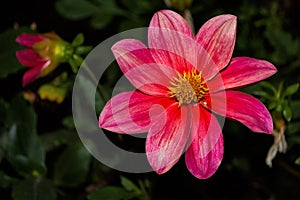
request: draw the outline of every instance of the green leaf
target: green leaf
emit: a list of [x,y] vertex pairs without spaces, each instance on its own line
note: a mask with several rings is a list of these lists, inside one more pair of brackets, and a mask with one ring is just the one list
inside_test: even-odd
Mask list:
[[36,131],[36,115],[32,107],[24,100],[22,96],[17,96],[15,99],[14,98],[9,106],[10,111],[7,115],[5,122],[10,128],[5,133],[1,139],[3,151],[6,153],[7,159],[14,168],[23,176],[31,176],[33,171],[37,171],[40,175],[45,173],[44,161],[45,159],[45,151],[43,147],[39,137]]
[[88,195],[88,200],[103,200],[101,199],[110,200],[128,200],[132,198],[133,197],[131,193],[120,187],[112,186],[108,186],[96,190],[96,191]]
[[295,146],[299,146],[300,144],[300,137],[297,135],[292,135],[294,136],[290,136],[287,138],[287,142],[290,149],[292,149],[294,145]]
[[273,92],[274,96],[277,92],[277,91],[275,87],[270,83],[266,81],[263,81],[259,83],[262,87],[269,89]]
[[77,135],[75,132],[67,130],[62,129],[52,132],[46,133],[42,135],[41,136],[41,141],[46,151],[50,151],[65,144],[72,144],[77,139]]
[[299,84],[297,83],[298,84],[294,84],[287,87],[286,89],[283,93],[283,97],[288,96],[295,94],[298,90],[299,88]]
[[57,196],[56,191],[51,182],[47,180],[43,179],[34,179],[30,178],[22,181],[13,187],[12,196],[13,200],[56,200]]
[[264,91],[254,91],[253,94],[264,98],[269,100],[272,99],[272,96],[268,93]]
[[93,47],[91,46],[79,46],[75,48],[75,54],[79,55],[83,55],[87,54],[91,51]]
[[72,58],[68,60],[69,65],[70,65],[73,72],[73,73],[77,73],[78,69],[79,66],[78,66],[76,61]]
[[[0,147],[0,164],[4,156],[4,153],[1,146]],[[1,140],[1,137],[0,139]],[[0,141],[0,142],[1,142],[2,141]],[[0,145],[1,145],[1,144],[0,143]]]
[[300,157],[299,157],[295,160],[295,164],[300,165]]
[[101,29],[107,26],[111,21],[113,17],[113,15],[109,14],[102,13],[99,13],[95,14],[91,20],[91,26],[95,29]]
[[60,0],[56,2],[56,8],[61,15],[69,19],[74,20],[79,20],[87,18],[91,18],[90,22],[92,27],[96,29],[100,29],[105,27],[111,21],[113,17],[117,15],[126,17],[128,14],[126,11],[118,7],[118,6],[114,0],[106,1],[108,0],[96,0],[92,1],[84,0]]
[[79,33],[79,35],[78,33],[72,42],[72,46],[76,47],[82,45],[84,42],[84,35],[81,33]]
[[[300,100],[293,100],[292,102],[291,100],[290,106],[293,111],[299,111],[300,109]],[[293,112],[293,119],[300,119],[300,112]]]
[[298,133],[299,131],[300,133],[300,121],[296,121],[298,122],[292,122],[288,123],[286,133],[289,135],[293,135]]
[[[5,101],[2,99],[0,99],[0,106],[1,104],[0,109],[0,127],[3,126],[7,126],[5,122],[7,114],[9,111],[9,104]],[[9,127],[5,127],[7,128]]]
[[291,121],[292,117],[292,113],[291,108],[287,105],[288,106],[284,106],[283,113],[284,118],[289,122]]
[[69,59],[68,62],[70,65],[72,69],[73,73],[77,73],[78,69],[82,63],[83,62],[83,58],[80,56],[76,54],[73,54],[72,58]]
[[118,7],[117,3],[116,5],[116,0],[94,0],[98,3],[98,7],[99,7],[101,12],[98,13],[110,14],[111,16],[118,15],[126,17],[128,16],[128,13],[124,10]]
[[7,175],[2,171],[0,171],[0,188],[6,188],[10,186],[14,181],[14,179]]
[[276,112],[279,113],[283,112],[283,106],[280,104],[278,104],[275,109]]
[[121,176],[121,183],[122,185],[127,191],[132,192],[136,195],[138,196],[138,195],[142,194],[142,191],[130,180],[125,177]]
[[43,163],[37,162],[34,160],[22,155],[15,155],[15,156],[12,161],[17,172],[24,177],[37,177],[44,176],[46,173],[46,167]]
[[5,101],[2,99],[0,99],[0,163],[1,163],[2,159],[4,156],[5,152],[4,148],[6,140],[6,136],[5,134],[1,134],[3,132],[5,132],[5,128],[8,128],[5,126],[7,126],[5,122],[6,116],[9,111],[9,104]]
[[98,8],[93,4],[89,1],[85,0],[60,0],[56,2],[55,6],[58,12],[63,16],[68,19],[75,20],[80,20],[91,16],[96,12],[98,11]]
[[293,56],[298,55],[299,49],[299,41],[293,39],[291,33],[278,29],[274,28],[276,29],[267,29],[265,32],[265,36],[269,41],[274,48],[273,56],[273,60],[277,63],[283,64],[285,62],[290,58]]
[[268,109],[271,110],[275,108],[275,106],[276,108],[278,104],[276,103],[278,102],[273,101],[271,101],[268,106]]
[[83,60],[84,59],[80,56],[75,54],[74,53],[73,58],[76,63],[78,67],[82,64]]
[[59,157],[55,166],[54,173],[54,183],[59,186],[75,187],[83,183],[86,179],[87,173],[88,173],[91,156],[81,143],[79,141],[70,145],[69,145]]
[[62,123],[67,129],[74,130],[75,128],[75,126],[74,121],[72,116],[68,116],[63,119]]
[[16,57],[16,51],[25,48],[21,46],[16,42],[16,37],[22,33],[27,32],[25,33],[30,33],[34,32],[30,29],[26,27],[21,27],[17,29],[9,29],[0,34],[0,61],[1,65],[0,70],[0,78],[4,78],[11,74],[18,72],[20,70],[24,69],[25,67],[20,64]]

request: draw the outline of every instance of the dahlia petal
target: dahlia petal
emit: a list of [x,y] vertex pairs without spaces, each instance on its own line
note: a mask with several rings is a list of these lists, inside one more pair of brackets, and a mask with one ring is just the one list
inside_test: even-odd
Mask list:
[[[112,49],[113,53],[117,52],[119,54],[123,53],[124,54],[125,54],[132,51],[139,50],[144,50],[148,48],[140,41],[135,39],[123,39],[114,44],[111,49]],[[143,61],[142,59],[141,61],[153,62],[153,61],[152,57],[147,54],[146,56],[142,56]],[[126,67],[124,70],[128,70]],[[130,67],[134,67],[132,66],[127,66]]]
[[176,78],[178,73],[180,74],[184,74],[182,73],[185,72],[193,70],[195,67],[184,58],[174,53],[170,52],[164,50],[150,49],[152,56],[156,63],[158,64],[167,66],[172,69],[176,72]]
[[141,93],[141,92],[134,91],[132,92],[124,92],[117,95],[108,101],[101,113],[99,117],[99,127],[115,132],[122,133],[130,134],[147,132],[149,129],[152,120],[155,120],[160,113],[170,104],[174,102],[170,100],[163,98],[159,98]]
[[214,61],[212,56],[202,47],[198,44],[197,45],[197,53],[195,57],[197,59],[196,62],[197,63],[196,66],[199,72],[200,71],[202,74],[202,78],[203,76],[204,80],[208,81],[214,78],[218,75],[219,75],[219,69],[215,62]]
[[[148,30],[148,43],[150,49],[162,50],[164,51],[163,55],[160,51],[155,51],[152,53],[158,55],[153,57],[172,61],[172,56],[167,53],[174,54],[179,58],[185,58],[181,61],[185,61],[180,65],[175,63],[175,67],[178,67],[180,72],[180,68],[184,67],[190,64],[197,67],[197,45],[198,45],[195,41],[193,34],[188,24],[182,16],[175,12],[168,10],[163,10],[155,13],[151,20]],[[173,63],[177,62],[173,59]]]
[[223,145],[223,138],[221,129],[218,121],[215,116],[205,109],[201,108],[193,111],[193,115],[192,134],[192,141],[186,152],[185,157],[186,164],[190,172],[196,177],[200,179],[204,179],[208,178],[213,175],[218,168],[221,162],[223,155],[224,148]]
[[50,64],[50,61],[46,61],[48,62],[40,63],[40,64],[36,66],[31,68],[28,71],[27,70],[23,76],[22,83],[23,87],[24,87],[30,83],[34,81],[39,77],[41,72],[43,69],[44,68]]
[[16,56],[20,63],[25,66],[29,67],[33,67],[42,63],[45,63],[45,59],[44,59],[32,49],[25,49],[16,52]]
[[163,64],[159,64],[154,61],[149,49],[146,48],[140,41],[131,39],[127,39],[116,43],[112,48],[112,50],[123,73],[134,86],[141,91],[147,94],[158,96],[168,96],[168,89],[170,82],[171,78],[176,76],[176,71],[168,66]]
[[[162,10],[157,12],[156,12],[152,18],[150,23],[149,28],[157,28],[173,30],[177,32],[179,32],[191,37],[193,37],[193,34],[191,29],[186,20],[179,14],[173,11],[169,10]],[[152,37],[148,38],[153,40],[150,42],[155,42],[155,40],[157,40],[157,38],[150,38]],[[156,42],[158,42],[159,44],[159,41]]]
[[[246,126],[254,132],[272,133],[273,129],[273,125],[272,118],[269,112],[265,106],[259,100],[255,98],[250,95],[240,92],[234,91],[226,91],[226,117],[240,122]],[[223,115],[224,111],[224,92],[219,92],[211,94],[212,101],[212,105],[209,105],[212,111],[218,114]]]
[[31,47],[37,43],[45,39],[45,37],[44,37],[40,34],[30,34],[24,33],[20,35],[16,38],[16,40],[19,44],[27,47]]
[[159,120],[155,121],[151,127],[148,134],[146,141],[146,153],[150,164],[155,171],[159,174],[167,172],[179,159],[185,148],[186,142],[187,142],[191,126],[191,114],[189,106],[184,106],[178,109],[178,105],[176,102],[166,109],[159,118]]
[[[233,52],[236,36],[236,16],[230,15],[220,15],[213,18],[207,21],[200,29],[196,36],[196,40],[200,46],[202,46],[212,58],[216,65],[219,71],[226,67],[230,60]],[[205,67],[210,67],[209,65]]]
[[[221,163],[223,157],[224,151],[224,145],[223,136],[221,133],[220,135],[217,142],[212,148],[210,152],[204,157],[196,157],[199,156],[200,152],[197,152],[197,147],[195,147],[195,149],[191,148],[187,150],[185,158],[187,167],[192,174],[197,178],[202,179],[206,179],[212,176],[217,170]],[[192,145],[195,146],[197,145]]]
[[[246,57],[238,57],[232,59],[228,67],[224,69],[221,73],[221,75],[225,89],[230,89],[237,88],[251,84],[262,80],[267,78],[271,76],[277,72],[277,69],[269,62],[264,60],[260,60],[252,58]],[[223,89],[223,86],[218,85],[220,84],[214,85],[212,82],[210,90],[212,92],[214,91]]]

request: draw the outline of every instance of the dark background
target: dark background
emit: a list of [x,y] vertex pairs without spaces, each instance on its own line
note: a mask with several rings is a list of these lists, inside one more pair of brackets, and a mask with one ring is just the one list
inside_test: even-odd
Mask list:
[[[139,180],[148,180],[152,183],[150,195],[153,200],[174,199],[282,199],[299,199],[300,193],[300,166],[295,164],[296,158],[300,156],[299,139],[299,131],[295,133],[286,135],[289,147],[286,154],[278,154],[273,162],[273,167],[269,168],[264,162],[268,151],[273,142],[273,136],[264,134],[254,133],[239,123],[227,120],[223,130],[225,145],[224,158],[217,172],[210,178],[206,180],[198,180],[190,174],[185,166],[184,157],[168,172],[162,175],[158,175],[154,173],[138,174],[128,174],[105,168],[98,162],[96,169],[90,169],[84,181],[73,187],[53,184],[57,191],[57,199],[85,199],[89,193],[88,186],[102,187],[107,186],[121,186],[119,176],[124,176],[137,184]],[[222,0],[200,1],[195,0],[190,9],[192,13],[196,30],[198,30],[205,21],[218,14],[227,13],[237,15],[238,21],[237,43],[235,49],[234,56],[246,55],[271,61],[278,68],[278,73],[269,80],[276,88],[281,80],[286,86],[295,83],[299,83],[299,71],[300,67],[299,60],[300,39],[299,16],[300,2],[296,0],[256,1],[228,1]],[[112,20],[102,28],[98,29],[90,25],[90,17],[75,20],[67,18],[57,11],[54,0],[34,1],[35,0],[24,1],[10,0],[2,4],[2,12],[0,12],[0,28],[2,32],[13,27],[16,23],[20,26],[28,26],[33,22],[37,24],[37,32],[42,33],[54,30],[59,35],[67,41],[71,41],[80,32],[85,35],[85,44],[96,45],[108,37],[127,29],[125,25],[120,26],[124,21],[133,22],[127,28],[147,26],[154,12],[158,10],[167,8],[163,2],[158,0],[143,0],[143,2],[150,2],[150,7],[137,13],[139,20],[112,14]],[[38,115],[37,126],[39,136],[48,132],[62,128],[61,120],[70,115],[71,107],[71,100],[69,96],[64,103],[60,105],[45,101],[40,101],[32,106]],[[21,86],[21,77],[25,70],[21,70],[0,81],[1,98],[9,102],[12,98],[23,90]],[[46,163],[48,170],[46,175],[47,179],[52,180],[57,157],[63,152],[67,145],[63,145],[52,151],[47,152]],[[0,169],[21,181],[27,179],[17,174],[16,170],[11,170],[10,163],[4,160],[0,164]],[[15,186],[0,188],[0,199],[10,199]],[[124,146],[143,146],[143,141],[136,141],[126,136],[123,140]],[[292,102],[299,102],[299,92],[288,99]],[[127,8],[122,1],[116,1],[119,7],[126,10]],[[299,118],[294,117],[290,123],[298,123]],[[258,87],[250,88],[244,90],[250,93]],[[92,178],[93,173],[102,178]],[[117,135],[111,139],[118,141]],[[119,75],[112,76],[117,79]],[[296,47],[290,46],[297,43]],[[300,110],[292,110],[296,113]],[[277,33],[273,35],[269,33]]]

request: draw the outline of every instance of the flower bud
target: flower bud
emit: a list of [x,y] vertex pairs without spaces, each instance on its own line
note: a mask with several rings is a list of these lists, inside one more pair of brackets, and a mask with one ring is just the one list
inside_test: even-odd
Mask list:
[[47,75],[55,69],[59,64],[63,62],[67,62],[73,53],[73,47],[68,43],[62,39],[54,32],[51,32],[43,34],[30,34],[24,33],[18,36],[16,40],[19,44],[29,48],[15,52],[19,62],[25,66],[31,68],[27,71],[26,71],[23,77],[23,87],[39,78]]

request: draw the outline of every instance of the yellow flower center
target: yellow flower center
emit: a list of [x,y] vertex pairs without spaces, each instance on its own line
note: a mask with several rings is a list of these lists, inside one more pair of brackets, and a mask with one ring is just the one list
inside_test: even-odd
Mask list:
[[170,97],[174,98],[174,96],[179,103],[179,106],[184,105],[190,104],[197,103],[204,98],[205,95],[208,91],[208,87],[207,89],[206,83],[202,78],[202,74],[197,72],[194,70],[191,72],[185,72],[182,74],[178,74],[178,77],[173,79],[169,88],[169,91]]

